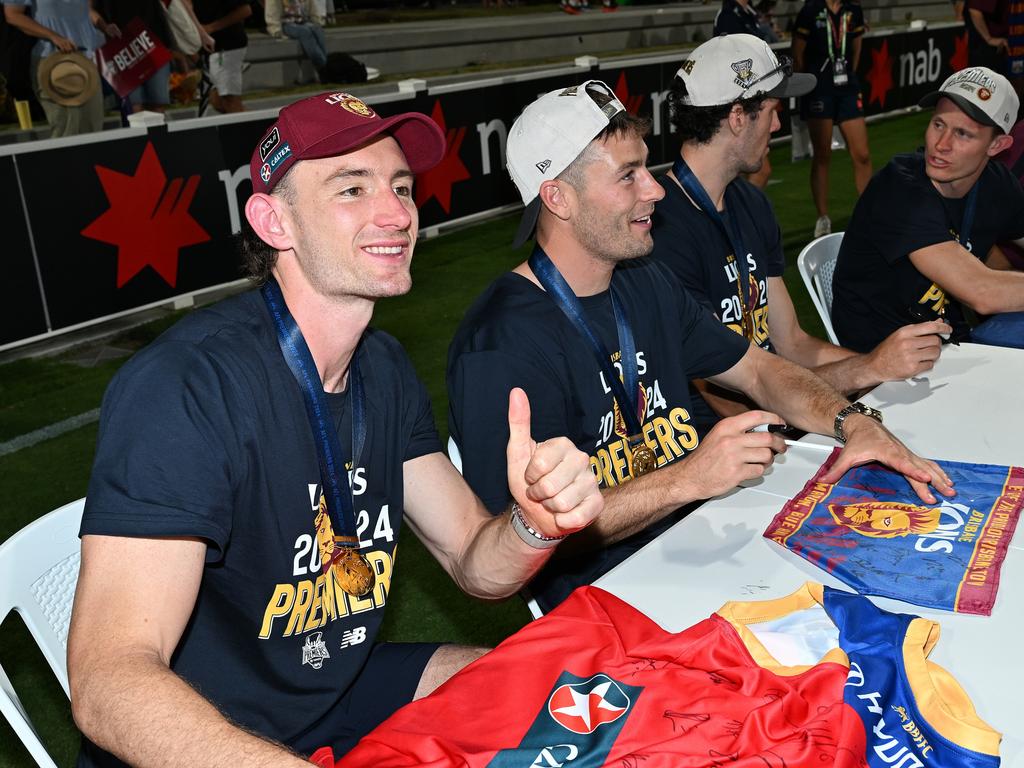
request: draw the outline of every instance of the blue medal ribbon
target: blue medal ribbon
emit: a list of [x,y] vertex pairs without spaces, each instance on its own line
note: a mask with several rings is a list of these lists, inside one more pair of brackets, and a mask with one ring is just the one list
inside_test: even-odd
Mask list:
[[638,396],[630,397],[628,393],[638,393],[639,381],[635,342],[629,321],[614,291],[610,289],[611,299],[620,347],[624,385],[612,363],[610,354],[587,322],[582,305],[567,282],[541,247],[537,244],[528,261],[529,266],[551,298],[588,344],[608,383],[625,422],[631,447],[642,441],[641,426],[638,412],[640,401]]
[[[323,492],[328,498],[327,511],[339,545],[359,548],[353,500],[338,432],[333,422],[316,365],[299,328],[288,308],[278,283],[272,277],[260,290],[276,328],[279,345],[285,360],[301,390],[317,451]],[[352,411],[352,469],[356,467],[366,439],[365,397],[358,365],[358,346],[353,355],[349,370],[350,400]]]
[[738,294],[742,305],[741,309],[744,329],[749,328],[748,339],[753,336],[753,320],[749,315],[753,308],[749,307],[748,285],[749,281],[749,267],[747,261],[747,251],[743,245],[739,230],[738,215],[741,206],[732,192],[732,185],[727,185],[725,192],[726,209],[730,211],[728,227],[708,194],[680,154],[673,163],[672,173],[693,201],[716,225],[732,249],[737,268]]

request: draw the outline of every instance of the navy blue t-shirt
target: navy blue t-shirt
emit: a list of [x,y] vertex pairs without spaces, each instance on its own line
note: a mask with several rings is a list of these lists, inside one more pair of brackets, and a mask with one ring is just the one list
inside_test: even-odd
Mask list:
[[[129,361],[114,378],[104,398],[97,451],[80,533],[119,536],[198,537],[208,542],[206,565],[193,613],[170,666],[235,723],[307,754],[331,742],[339,730],[333,709],[364,663],[382,620],[392,581],[395,548],[403,517],[403,462],[441,450],[427,394],[400,345],[384,333],[368,329],[358,351],[366,398],[367,437],[356,467],[350,472],[360,549],[377,571],[376,585],[366,598],[349,597],[322,568],[318,536],[328,533],[318,511],[321,489],[316,448],[299,388],[280,351],[270,318],[259,292],[249,292],[190,315]],[[347,463],[351,457],[351,424],[347,393],[327,395]],[[81,764],[106,764],[114,759],[87,745]]]
[[[494,282],[469,308],[450,346],[448,362],[449,430],[460,450],[465,478],[491,512],[500,513],[512,501],[506,478],[507,413],[508,393],[514,387],[522,387],[530,399],[532,437],[538,441],[565,435],[590,457],[592,469],[604,489],[630,480],[627,428],[592,351],[555,303],[538,285],[516,273],[507,273]],[[642,430],[645,442],[655,452],[659,467],[681,458],[696,448],[700,437],[691,422],[689,378],[715,375],[734,366],[750,346],[743,338],[726,330],[695,303],[662,266],[645,259],[617,266],[611,283],[634,333],[638,373],[643,395]],[[549,587],[558,597],[541,603],[548,607],[564,598],[572,588],[588,582],[612,566],[597,553],[587,553],[586,564],[606,562],[607,568],[567,565],[565,558],[554,557],[529,587],[540,600]],[[620,350],[609,291],[580,299],[589,322],[617,366]],[[554,583],[567,574],[571,583]]]
[[[943,309],[954,328],[955,338],[966,339],[969,330],[959,301],[914,268],[908,254],[929,246],[959,240],[967,198],[944,198],[927,177],[923,153],[899,154],[874,176],[857,203],[842,242],[833,279],[832,323],[841,344],[858,352],[869,352],[895,330],[916,321],[910,309],[916,307],[933,312]],[[989,162],[979,178],[976,211],[967,246],[976,257],[985,259],[996,242],[1024,237],[1024,194],[1018,181],[1002,163]]]
[[[753,342],[764,349],[772,351],[768,318],[768,277],[782,277],[785,266],[780,229],[772,207],[764,193],[743,179],[731,181],[728,199],[734,202],[734,210],[728,208],[722,212],[726,227],[738,222],[742,245],[747,252],[747,289],[741,292],[738,288],[740,273],[734,259],[732,245],[715,222],[695,205],[672,178],[664,176],[659,180],[667,195],[656,204],[653,222],[654,249],[651,257],[672,271],[692,297],[726,327],[742,336],[742,301],[746,301],[748,315],[752,318]],[[693,387],[691,394],[695,419],[704,432],[719,419]]]

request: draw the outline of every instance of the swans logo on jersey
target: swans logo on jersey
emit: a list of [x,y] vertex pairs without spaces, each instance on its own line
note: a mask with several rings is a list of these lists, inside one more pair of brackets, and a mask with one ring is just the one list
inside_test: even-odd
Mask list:
[[552,718],[566,729],[578,734],[590,734],[603,724],[613,722],[623,716],[628,710],[631,704],[630,699],[618,684],[607,675],[599,674],[582,683],[562,685],[555,690],[548,702],[548,711]]

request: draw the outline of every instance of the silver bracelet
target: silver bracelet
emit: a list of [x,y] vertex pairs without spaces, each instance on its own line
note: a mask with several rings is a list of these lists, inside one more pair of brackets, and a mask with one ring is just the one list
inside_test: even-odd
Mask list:
[[510,515],[511,527],[520,538],[531,547],[538,549],[548,549],[556,546],[567,536],[549,537],[536,530],[527,523],[517,502],[513,502]]

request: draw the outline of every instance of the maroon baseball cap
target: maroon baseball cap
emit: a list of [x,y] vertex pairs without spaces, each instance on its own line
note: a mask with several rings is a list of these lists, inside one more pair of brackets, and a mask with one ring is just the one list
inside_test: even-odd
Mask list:
[[253,153],[250,164],[250,175],[254,192],[269,193],[292,165],[300,160],[338,156],[361,146],[380,134],[387,133],[394,137],[403,151],[413,173],[419,173],[434,167],[443,157],[446,146],[445,134],[436,123],[424,114],[411,112],[383,118],[361,100],[347,93],[322,93],[298,101],[282,109],[277,119],[264,136]]

